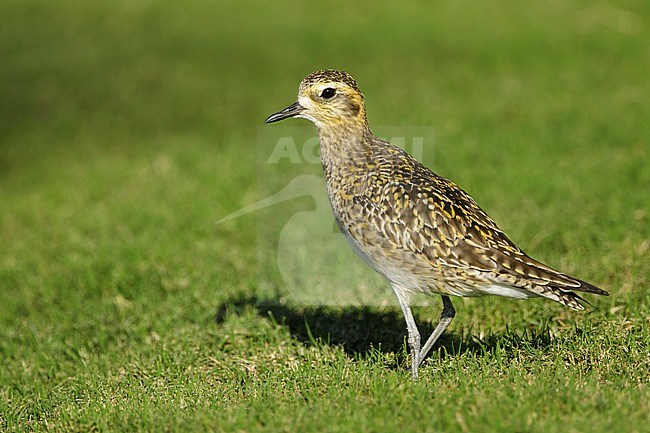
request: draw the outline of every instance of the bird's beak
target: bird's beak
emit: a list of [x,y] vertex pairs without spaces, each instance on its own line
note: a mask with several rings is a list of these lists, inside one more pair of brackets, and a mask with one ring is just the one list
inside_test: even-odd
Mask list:
[[279,121],[285,119],[297,116],[305,109],[297,101],[295,103],[284,109],[278,112],[273,114],[266,119],[265,123],[271,123]]

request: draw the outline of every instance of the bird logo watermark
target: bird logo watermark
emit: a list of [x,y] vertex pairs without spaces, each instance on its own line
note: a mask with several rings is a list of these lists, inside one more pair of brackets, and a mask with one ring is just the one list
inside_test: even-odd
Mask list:
[[[350,248],[334,222],[321,167],[318,138],[312,126],[298,127],[260,128],[258,132],[257,160],[259,196],[265,197],[219,219],[216,224],[223,224],[240,217],[255,218],[257,231],[259,281],[257,297],[261,299],[300,305],[395,305],[394,293],[385,284],[381,277],[365,266]],[[433,162],[435,143],[435,128],[428,126],[376,128],[379,137],[402,148],[419,160],[426,160],[430,166]]]

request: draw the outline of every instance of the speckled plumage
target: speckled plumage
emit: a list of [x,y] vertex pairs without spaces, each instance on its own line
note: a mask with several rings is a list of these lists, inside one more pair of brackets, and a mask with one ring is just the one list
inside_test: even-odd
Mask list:
[[[516,298],[545,297],[577,310],[583,309],[576,291],[607,295],[604,290],[555,270],[531,258],[511,241],[469,195],[452,182],[439,176],[401,149],[374,136],[368,126],[363,96],[355,80],[346,72],[335,70],[322,70],[309,75],[300,83],[298,103],[268,118],[267,123],[290,117],[304,117],[315,123],[318,129],[322,163],[327,183],[328,193],[336,221],[353,248],[368,264],[391,283],[406,317],[410,345],[413,353],[413,375],[417,378],[417,369],[430,348],[455,315],[448,295],[477,296],[492,294]],[[440,323],[420,352],[420,339],[410,309],[410,295],[417,292],[442,295],[444,308]]]

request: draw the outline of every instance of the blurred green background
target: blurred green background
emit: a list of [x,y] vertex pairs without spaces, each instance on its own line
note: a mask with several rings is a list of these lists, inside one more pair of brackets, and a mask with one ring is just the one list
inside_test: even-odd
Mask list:
[[[398,429],[484,431],[583,431],[582,416],[590,416],[592,431],[634,430],[647,412],[650,245],[649,168],[650,128],[650,4],[644,1],[445,2],[306,2],[4,0],[0,5],[0,363],[0,429],[12,431],[169,430],[301,430]],[[371,125],[428,125],[436,129],[435,150],[425,152],[425,162],[466,189],[522,248],[539,259],[611,291],[610,299],[593,299],[596,309],[586,317],[543,302],[516,303],[498,299],[457,301],[458,316],[443,347],[474,343],[476,350],[430,360],[430,374],[414,386],[408,377],[403,349],[404,324],[394,310],[276,310],[271,317],[256,304],[260,282],[280,289],[283,283],[271,260],[260,266],[256,222],[282,229],[277,207],[215,227],[216,220],[259,199],[258,129],[267,116],[294,101],[300,79],[321,67],[351,71],[365,93]],[[545,329],[556,343],[537,349],[534,333],[512,338],[509,329]],[[531,387],[530,370],[544,376],[548,357],[564,372]],[[295,165],[273,181],[282,186],[302,171]],[[421,323],[436,319],[438,309],[417,311]],[[514,403],[512,418],[494,415],[502,405]],[[560,402],[546,399],[560,384],[567,389]],[[300,199],[285,209],[310,208],[310,200]],[[430,402],[438,398],[438,409],[429,413]]]

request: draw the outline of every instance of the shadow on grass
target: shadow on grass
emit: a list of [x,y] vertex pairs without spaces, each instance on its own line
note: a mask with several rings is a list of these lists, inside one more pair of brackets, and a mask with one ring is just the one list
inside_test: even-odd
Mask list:
[[[396,353],[401,358],[406,357],[408,352],[406,346],[406,324],[401,311],[397,306],[393,309],[382,309],[375,307],[336,307],[324,306],[304,307],[283,305],[251,297],[239,299],[223,304],[218,308],[215,318],[217,323],[223,322],[228,314],[239,314],[248,308],[253,308],[259,315],[288,328],[293,338],[307,345],[320,345],[324,344],[342,347],[345,353],[353,357],[366,355],[375,350],[384,353]],[[468,333],[445,332],[432,349],[432,353],[442,349],[439,353],[440,357],[468,354],[484,356],[498,352],[506,355],[522,348],[542,349],[550,345],[551,339],[549,328],[547,324],[535,331],[525,330],[518,332],[509,329],[502,333],[489,334],[481,338]],[[437,322],[432,323],[422,318],[416,307],[414,315],[424,343],[433,330]]]

